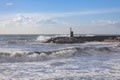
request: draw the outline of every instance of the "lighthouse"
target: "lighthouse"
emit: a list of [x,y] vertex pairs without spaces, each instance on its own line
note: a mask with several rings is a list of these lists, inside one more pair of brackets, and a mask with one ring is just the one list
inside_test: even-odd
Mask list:
[[74,34],[71,27],[70,28],[70,37],[73,37],[74,35]]

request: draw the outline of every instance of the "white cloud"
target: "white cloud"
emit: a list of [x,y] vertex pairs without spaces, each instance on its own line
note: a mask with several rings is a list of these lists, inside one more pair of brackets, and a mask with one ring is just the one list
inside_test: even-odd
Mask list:
[[[120,27],[119,27],[115,25],[106,25],[92,24],[81,24],[75,27],[73,25],[73,28],[75,32],[75,33],[82,34],[116,34],[116,33],[120,34]],[[119,26],[120,26],[120,25],[119,24]]]
[[8,6],[12,6],[14,4],[11,2],[9,2],[4,5]]
[[39,24],[57,24],[57,21],[52,19],[48,19],[46,20],[40,20],[35,23]]
[[97,10],[83,11],[74,12],[70,12],[56,13],[49,13],[50,16],[58,17],[71,16],[79,16],[86,15],[99,14],[104,14],[111,13],[120,12],[120,8],[110,8],[106,9],[101,9]]
[[[1,30],[0,28],[0,33],[7,34],[15,34],[13,33],[18,34],[22,34],[20,33],[25,34],[35,34],[35,33],[37,34],[42,33],[42,34],[45,33],[49,32],[47,33],[54,31],[55,27],[56,28],[55,26],[59,26],[56,24],[60,24],[56,21],[57,20],[53,18],[48,16],[47,18],[47,16],[32,14],[34,15],[28,14],[16,14],[15,16],[11,15],[11,17],[6,18],[2,20],[1,18],[0,22],[0,26]],[[47,31],[50,30],[52,31]],[[9,14],[8,16],[10,16]],[[52,29],[54,30],[51,30]]]
[[8,19],[0,21],[1,25],[0,23],[0,26],[8,27],[6,26],[26,26],[31,25],[36,26],[34,25],[48,24],[57,24],[57,21],[52,18],[48,17],[44,17],[38,16],[35,17],[35,15],[31,16],[27,15],[26,17],[24,14],[17,14],[17,15]]
[[115,25],[120,23],[119,21],[113,20],[92,20],[92,24],[105,25]]
[[[67,23],[67,21],[63,20],[66,22],[59,21],[59,18],[63,18],[67,16],[67,17],[72,16],[90,15],[95,14],[100,14],[116,12],[120,12],[120,8],[119,10],[117,9],[110,9],[106,10],[101,10],[89,11],[73,12],[54,13],[28,13],[14,14],[0,15],[1,19],[0,17],[0,29],[1,27],[0,32],[3,33],[17,33],[15,34],[24,33],[31,33],[29,34],[36,33],[66,33],[68,27],[69,30],[69,26],[71,26],[72,24],[73,28],[75,24],[71,22],[72,23]],[[107,20],[93,20],[92,23],[87,24],[83,25],[84,24],[77,23],[77,25],[81,25],[77,27],[75,26],[75,29],[76,33],[108,33],[117,32],[115,31],[119,32],[120,28],[117,26],[120,26],[120,21],[118,21],[106,19]]]

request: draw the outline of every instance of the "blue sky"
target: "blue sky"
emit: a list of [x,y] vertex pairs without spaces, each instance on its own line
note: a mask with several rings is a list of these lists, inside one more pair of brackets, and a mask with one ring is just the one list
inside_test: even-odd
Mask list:
[[80,34],[120,34],[120,0],[1,0],[0,3],[0,25],[1,29],[0,30],[0,34],[55,34],[65,34],[69,32],[69,27],[72,27],[75,32],[75,33]]

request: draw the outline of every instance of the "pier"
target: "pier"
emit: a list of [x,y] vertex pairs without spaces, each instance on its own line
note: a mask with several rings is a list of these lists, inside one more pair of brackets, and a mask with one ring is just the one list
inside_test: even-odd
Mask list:
[[48,43],[61,43],[59,44],[70,43],[68,44],[73,43],[78,43],[91,42],[97,41],[98,42],[120,42],[120,35],[102,35],[88,36],[80,36],[82,35],[78,36],[74,36],[74,33],[71,27],[70,29],[70,34],[69,35],[71,36],[67,37],[68,36],[64,37],[57,37],[51,38],[45,42]]

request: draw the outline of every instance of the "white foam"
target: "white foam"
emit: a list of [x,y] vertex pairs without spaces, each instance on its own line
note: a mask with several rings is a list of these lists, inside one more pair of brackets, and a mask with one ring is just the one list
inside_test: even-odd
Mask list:
[[38,36],[36,40],[41,42],[45,42],[50,39],[56,37],[69,37],[69,35],[61,35],[49,36],[40,36],[42,35]]
[[[117,47],[120,47],[115,44],[115,48],[114,46],[102,46],[98,47],[92,46],[76,46],[68,47],[61,49],[55,50],[50,52],[52,54],[46,54],[50,51],[47,52],[41,52],[41,54],[33,52],[21,51],[14,52],[14,54],[6,52],[11,55],[9,57],[9,55],[3,58],[2,56],[0,57],[1,61],[15,62],[15,60],[20,62],[21,60],[21,63],[0,63],[0,79],[3,80],[11,80],[9,79],[16,80],[71,80],[69,79],[74,80],[119,80],[120,78],[120,49]],[[91,55],[83,56],[80,54],[91,54]],[[75,53],[79,54],[74,57],[72,57]],[[41,60],[48,60],[43,62]],[[92,55],[96,55],[94,56],[90,56]],[[40,62],[36,62],[37,61],[41,61]],[[25,62],[27,63],[22,63]],[[3,54],[5,54],[4,52]],[[117,52],[117,56],[116,54]],[[36,61],[34,62],[32,61]]]
[[53,37],[47,36],[38,36],[37,39],[37,41],[44,42]]
[[120,51],[120,49],[119,44],[114,44],[114,45],[110,43],[111,44],[106,43],[108,44],[101,43],[102,45],[101,47],[100,43],[93,43],[93,44],[91,43],[87,44],[89,43],[85,43],[85,45],[69,45],[65,47],[65,46],[62,48],[58,48],[48,51],[50,50],[45,51],[47,50],[43,51],[26,51],[21,49],[5,48],[0,48],[0,62],[3,63],[5,62],[6,63],[12,62],[10,63],[19,62],[30,62],[43,61],[43,60],[45,61],[55,59],[62,59],[72,57],[86,56],[93,57],[108,56],[114,56],[119,55]]
[[88,34],[84,36],[88,37],[92,37],[96,35]]
[[57,35],[54,37],[69,37],[71,35],[65,34],[61,35]]
[[[45,79],[45,80],[49,79],[47,80],[70,80],[68,79],[77,80],[110,80],[119,80],[120,78],[120,66],[120,62],[115,62],[117,63],[113,62],[116,61],[120,60],[120,58],[112,59],[111,58],[113,57],[110,57],[106,60],[103,63],[103,61],[96,58],[82,57],[79,57],[75,58],[70,58],[53,60],[45,62],[41,62],[35,63],[37,62],[31,63],[20,63],[10,64],[6,63],[4,64],[0,64],[0,79],[7,80],[11,79],[14,80],[19,80],[17,79],[24,80],[31,80],[29,79],[41,80]],[[101,58],[102,60],[102,57]]]
[[20,50],[16,51],[12,50],[6,51],[5,50],[0,52],[0,58],[1,56],[0,61],[1,63],[6,62],[31,62],[47,60],[58,59],[64,58],[83,56],[90,56],[88,57],[96,56],[94,57],[99,56],[97,57],[102,56],[110,56],[110,55],[112,56],[116,54],[119,54],[120,50],[115,47],[107,46],[109,47],[103,47],[105,46],[100,47],[88,46],[89,47],[85,46],[84,47],[78,46],[74,46],[72,47],[68,47],[61,49],[50,51],[44,52],[28,51],[24,51]]

